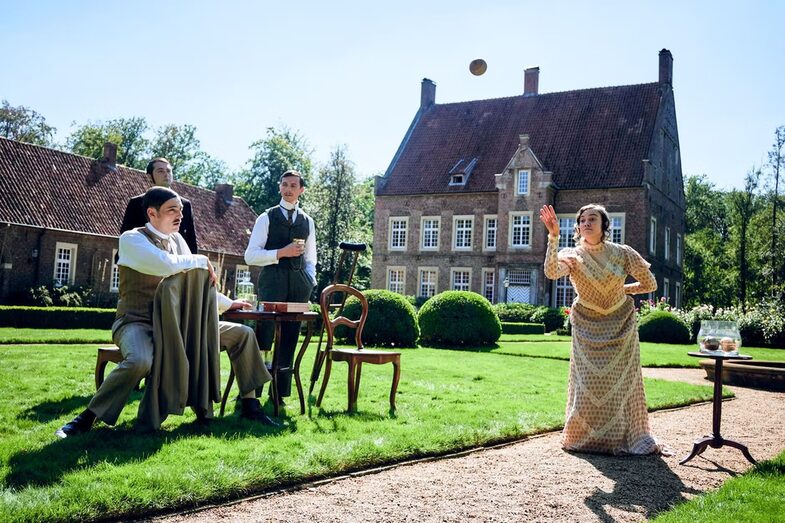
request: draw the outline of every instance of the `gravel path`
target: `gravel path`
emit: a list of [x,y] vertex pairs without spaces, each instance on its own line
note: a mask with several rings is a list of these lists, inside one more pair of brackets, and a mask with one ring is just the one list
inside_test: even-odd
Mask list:
[[[199,521],[244,522],[258,521],[361,522],[391,521],[434,522],[493,521],[643,521],[668,508],[675,503],[720,486],[724,481],[749,469],[751,465],[733,448],[711,449],[682,467],[677,463],[691,450],[693,440],[711,432],[712,407],[709,403],[675,410],[652,413],[650,419],[654,434],[677,452],[673,457],[619,457],[566,453],[560,449],[558,433],[551,433],[514,444],[442,460],[398,466],[377,473],[338,479],[328,483],[200,511],[157,519],[171,523]],[[722,435],[746,443],[757,460],[772,458],[785,447],[785,398],[782,394],[732,387],[737,398],[723,403]],[[703,371],[695,369],[644,369],[644,376],[706,384]]]

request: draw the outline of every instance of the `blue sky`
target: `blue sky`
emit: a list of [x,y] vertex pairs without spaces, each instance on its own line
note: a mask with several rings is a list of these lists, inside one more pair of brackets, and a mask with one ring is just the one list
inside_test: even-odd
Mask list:
[[[0,81],[0,98],[40,111],[64,140],[73,123],[143,115],[153,126],[169,123],[196,125],[203,149],[236,169],[250,158],[248,147],[271,126],[286,125],[307,137],[318,161],[325,161],[332,147],[345,143],[361,177],[385,171],[418,106],[421,78],[429,77],[437,84],[437,103],[510,96],[522,93],[524,68],[540,66],[540,93],[657,81],[659,49],[668,48],[674,55],[674,82],[684,174],[704,173],[721,188],[740,187],[746,170],[765,161],[776,126],[785,125],[785,38],[782,30],[785,2],[651,2],[399,1],[376,5],[371,2],[158,1],[110,2],[4,1],[0,23],[0,41],[4,55]],[[476,78],[467,71],[470,60],[480,57],[488,62],[488,73]]]

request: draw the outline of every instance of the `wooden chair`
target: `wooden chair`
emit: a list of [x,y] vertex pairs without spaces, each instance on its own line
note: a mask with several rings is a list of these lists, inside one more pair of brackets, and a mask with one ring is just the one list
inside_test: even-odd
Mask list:
[[114,346],[109,347],[102,347],[98,348],[95,372],[95,378],[96,390],[100,387],[104,380],[104,376],[106,367],[109,362],[119,364],[124,359],[118,347]]
[[[344,361],[348,363],[348,411],[355,411],[356,407],[362,367],[362,363],[378,364],[393,363],[393,380],[389,400],[391,409],[395,411],[395,396],[400,377],[400,352],[364,350],[362,342],[362,332],[367,319],[369,307],[367,300],[361,292],[350,286],[342,284],[333,284],[323,290],[320,299],[320,304],[323,323],[327,336],[324,358],[326,362],[324,378],[316,405],[320,407],[329,379],[333,361]],[[331,296],[337,292],[341,292],[352,295],[358,298],[361,304],[361,314],[359,320],[354,321],[342,316],[330,319],[330,310]],[[334,349],[334,328],[339,325],[355,329],[355,337],[356,349]]]

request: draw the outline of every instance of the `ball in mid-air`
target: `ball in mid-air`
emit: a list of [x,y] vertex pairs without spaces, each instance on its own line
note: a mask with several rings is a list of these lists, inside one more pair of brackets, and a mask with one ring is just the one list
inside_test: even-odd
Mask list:
[[469,68],[470,72],[475,76],[479,76],[485,73],[487,69],[487,63],[482,59],[476,59],[471,61]]

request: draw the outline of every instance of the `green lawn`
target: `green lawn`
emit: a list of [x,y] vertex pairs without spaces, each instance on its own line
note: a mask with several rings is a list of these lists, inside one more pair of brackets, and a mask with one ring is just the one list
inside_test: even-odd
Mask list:
[[[439,454],[557,429],[563,422],[568,364],[564,361],[477,352],[420,349],[403,352],[402,377],[397,398],[398,414],[390,415],[387,402],[392,366],[365,366],[357,414],[346,415],[346,366],[337,363],[322,409],[311,408],[305,417],[292,406],[287,408],[284,428],[272,429],[243,421],[231,412],[206,429],[193,426],[193,414],[167,419],[162,430],[152,435],[137,435],[131,428],[141,394],[135,394],[115,429],[100,424],[88,435],[58,441],[52,433],[84,408],[93,392],[94,345],[0,345],[0,513],[3,521],[85,520],[140,515],[234,498],[263,490],[415,457]],[[711,387],[655,380],[645,380],[649,408],[660,408],[710,399]],[[308,380],[313,353],[309,353],[302,374]],[[229,364],[224,355],[223,374],[227,378]]]
[[503,334],[500,336],[499,343],[508,342],[545,342],[570,341],[572,337],[557,335],[554,332],[549,334]]
[[[690,357],[688,351],[697,351],[698,347],[694,345],[680,345],[660,344],[641,342],[641,364],[645,367],[699,367],[700,358]],[[499,354],[555,359],[569,361],[571,342],[567,341],[548,343],[521,343],[500,341],[498,348],[491,350],[492,353]],[[750,355],[756,360],[785,361],[785,349],[743,347],[741,353]]]
[[29,328],[0,327],[0,344],[43,343],[55,343],[59,344],[68,343],[112,343],[111,331],[107,329],[51,329]]
[[729,479],[716,491],[699,496],[678,506],[654,519],[655,523],[772,523],[785,521],[785,451],[774,459],[760,463],[749,472],[741,476]]

